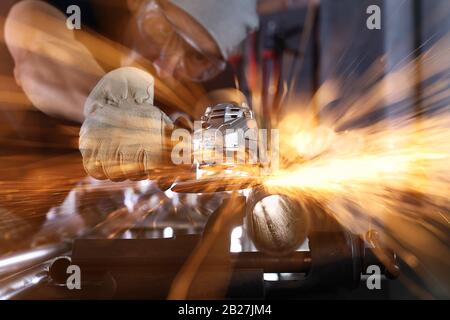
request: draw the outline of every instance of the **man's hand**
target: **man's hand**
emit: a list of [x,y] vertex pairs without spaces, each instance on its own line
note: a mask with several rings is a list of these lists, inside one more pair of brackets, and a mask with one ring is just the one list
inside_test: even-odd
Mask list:
[[80,133],[79,147],[83,157],[84,166],[88,174],[97,179],[108,179],[116,181],[128,179],[136,180],[157,178],[159,169],[166,167],[170,164],[170,132],[174,128],[170,118],[158,108],[153,106],[154,88],[154,80],[151,75],[137,68],[127,67],[114,70],[103,77],[90,94],[86,102],[84,110],[86,119],[83,124]]

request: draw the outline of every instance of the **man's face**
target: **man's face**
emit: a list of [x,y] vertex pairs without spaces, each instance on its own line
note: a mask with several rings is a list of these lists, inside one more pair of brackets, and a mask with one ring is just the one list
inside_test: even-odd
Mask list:
[[140,9],[137,15],[137,21],[140,40],[144,42],[140,47],[143,49],[141,53],[147,58],[152,60],[160,76],[165,77],[171,76],[181,79],[199,82],[208,80],[214,77],[224,69],[225,63],[221,56],[220,51],[216,43],[207,31],[190,16],[185,12],[177,7],[166,1],[159,3],[153,0],[145,3]]

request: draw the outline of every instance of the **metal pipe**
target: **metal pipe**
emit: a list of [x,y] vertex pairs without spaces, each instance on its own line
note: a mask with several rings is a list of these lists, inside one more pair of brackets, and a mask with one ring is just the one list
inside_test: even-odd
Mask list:
[[51,261],[49,261],[31,268],[8,277],[0,280],[0,300],[7,300],[16,298],[19,295],[32,288],[46,278],[48,274],[47,269]]
[[12,254],[7,255],[0,257],[0,280],[7,276],[27,269],[37,265],[70,251],[71,247],[71,244],[67,242],[63,242],[55,244],[47,245],[38,247]]

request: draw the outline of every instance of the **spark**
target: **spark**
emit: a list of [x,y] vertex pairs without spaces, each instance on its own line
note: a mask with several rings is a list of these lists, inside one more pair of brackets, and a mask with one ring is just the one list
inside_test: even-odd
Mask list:
[[[314,199],[347,229],[363,236],[370,228],[379,231],[384,245],[395,250],[403,260],[437,291],[446,292],[449,288],[445,285],[450,265],[449,228],[450,205],[450,80],[449,37],[444,37],[415,59],[398,65],[392,71],[381,77],[383,59],[379,59],[359,81],[358,88],[367,88],[361,96],[345,95],[345,83],[336,78],[326,81],[309,103],[290,101],[296,107],[288,110],[303,110],[299,113],[288,114],[279,122],[281,159],[279,170],[264,178],[264,186],[271,193],[283,194],[299,199]],[[411,101],[411,93],[416,91],[418,85],[423,89],[420,101]],[[420,63],[425,71],[418,76],[417,67]],[[314,100],[320,104],[313,106]]]

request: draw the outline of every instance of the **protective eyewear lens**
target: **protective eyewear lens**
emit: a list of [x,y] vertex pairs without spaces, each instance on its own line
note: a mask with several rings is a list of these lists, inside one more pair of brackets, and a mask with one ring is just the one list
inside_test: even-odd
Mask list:
[[180,57],[178,64],[174,69],[182,77],[195,82],[200,82],[212,79],[225,69],[226,62],[216,57],[204,53],[193,45],[196,43],[191,39],[186,39],[186,36],[179,32],[169,19],[165,15],[163,11],[155,1],[150,1],[139,15],[138,22],[138,29],[147,46],[152,47],[152,51],[158,51],[160,58],[166,58],[171,55],[176,55]]

